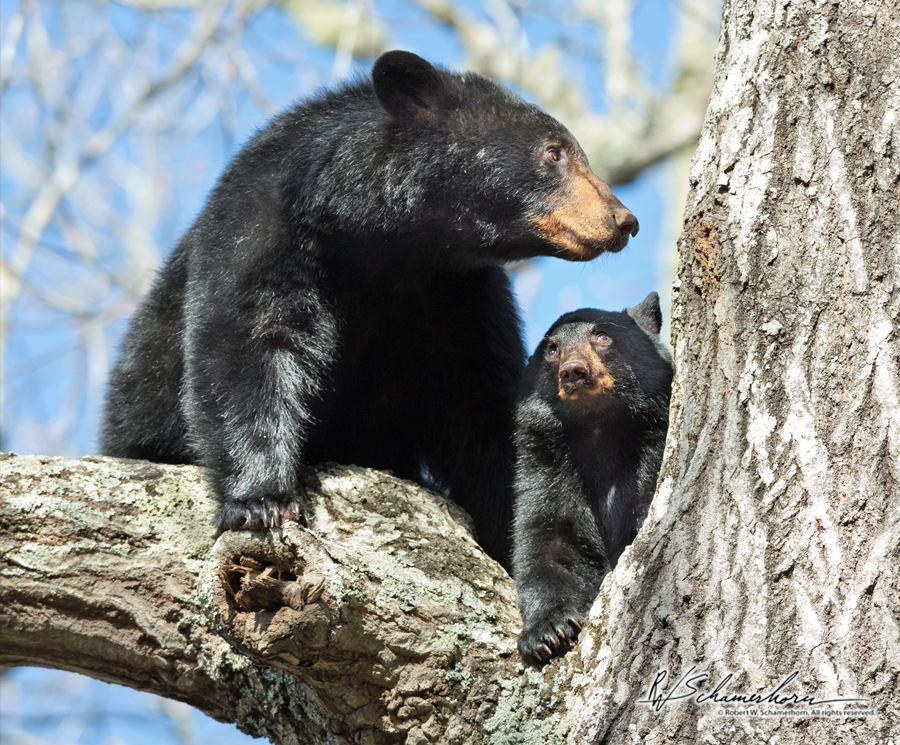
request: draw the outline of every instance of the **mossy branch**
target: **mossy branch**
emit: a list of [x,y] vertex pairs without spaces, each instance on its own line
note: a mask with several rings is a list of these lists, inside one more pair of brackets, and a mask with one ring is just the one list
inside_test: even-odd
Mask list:
[[557,722],[538,672],[523,670],[514,647],[519,624],[514,585],[503,569],[484,554],[469,532],[467,516],[454,504],[415,485],[376,471],[331,465],[308,470],[305,484],[317,508],[312,532],[295,524],[267,532],[226,534],[213,543],[212,517],[215,507],[199,468],[97,458],[70,459],[4,455],[0,470],[0,664],[44,666],[74,671],[186,702],[253,735],[278,743],[419,742],[478,743],[505,718],[519,720],[513,728],[523,731]]

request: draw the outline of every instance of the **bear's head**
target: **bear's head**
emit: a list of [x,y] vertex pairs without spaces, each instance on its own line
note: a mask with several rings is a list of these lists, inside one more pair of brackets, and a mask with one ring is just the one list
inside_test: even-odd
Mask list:
[[456,74],[434,66],[412,53],[394,50],[379,57],[372,70],[373,89],[385,115],[382,123],[392,145],[393,172],[402,172],[405,180],[398,188],[406,199],[394,198],[409,214],[418,211],[428,226],[421,234],[473,247],[491,247],[494,260],[516,260],[545,254],[573,261],[589,261],[604,252],[619,252],[640,229],[636,218],[592,171],[584,152],[570,132],[554,118],[494,82],[474,73]]
[[613,312],[594,309],[582,309],[562,315],[550,328],[529,362],[525,385],[554,406],[566,418],[591,418],[600,412],[611,414],[618,410],[625,416],[648,412],[655,402],[668,401],[673,373],[670,354],[659,341],[661,318],[658,295],[654,292],[638,305],[621,312]]

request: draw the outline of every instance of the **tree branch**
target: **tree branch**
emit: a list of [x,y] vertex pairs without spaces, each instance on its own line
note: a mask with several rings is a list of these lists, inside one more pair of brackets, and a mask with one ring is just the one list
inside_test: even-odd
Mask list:
[[[307,472],[307,487],[316,505],[315,531],[305,531],[295,524],[271,532],[226,534],[212,545],[213,503],[204,486],[201,469],[98,458],[75,460],[5,455],[0,467],[0,664],[45,666],[79,672],[186,702],[218,719],[235,722],[243,731],[279,742],[412,742],[444,733],[445,742],[481,742],[488,722],[505,716],[498,706],[501,692],[519,701],[539,688],[538,673],[522,676],[514,645],[519,623],[512,580],[477,545],[467,530],[467,517],[453,504],[414,485],[374,471],[334,466]],[[218,572],[228,560],[271,573],[296,588],[293,606],[282,603],[267,610],[242,608],[229,593]]]

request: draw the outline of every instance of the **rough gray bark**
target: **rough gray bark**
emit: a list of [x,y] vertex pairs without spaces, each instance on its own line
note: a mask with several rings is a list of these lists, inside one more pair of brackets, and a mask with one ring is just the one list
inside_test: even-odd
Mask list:
[[[483,742],[476,730],[498,726],[513,702],[520,713],[535,708],[536,677],[516,674],[515,637],[519,622],[512,580],[477,545],[468,531],[468,519],[455,505],[414,485],[377,472],[336,466],[308,471],[307,486],[316,506],[314,535],[295,524],[274,532],[226,534],[212,546],[213,505],[199,469],[102,458],[69,459],[4,455],[0,473],[0,665],[43,665],[73,671],[184,701],[221,720],[235,722],[243,731],[281,743]],[[294,579],[300,600],[257,612],[244,611],[226,592],[219,571],[226,559],[241,563],[242,557],[279,570],[281,579]],[[325,582],[322,593],[303,598],[305,590]],[[491,679],[491,674],[518,682],[513,686]]]
[[[893,742],[900,731],[900,384],[898,373],[900,133],[900,6],[891,0],[860,3],[726,0],[718,53],[716,82],[691,176],[673,315],[676,379],[666,460],[651,516],[626,561],[604,585],[590,635],[601,642],[581,658],[592,670],[583,701],[585,716],[570,741],[625,742]],[[730,671],[732,692],[767,692],[794,670],[800,674],[789,689],[823,698],[867,696],[878,716],[861,719],[716,717],[718,705],[676,701],[659,712],[633,705],[659,668],[677,675],[695,666],[710,675],[706,691]]]
[[[852,3],[725,0],[714,91],[692,171],[673,317],[676,376],[669,443],[658,493],[644,528],[605,582],[576,650],[540,671],[523,671],[513,652],[518,621],[511,582],[472,542],[455,507],[384,475],[343,467],[309,471],[309,486],[317,501],[317,529],[222,537],[213,553],[208,528],[211,507],[196,469],[107,461],[9,458],[3,462],[0,531],[0,664],[39,664],[75,670],[177,698],[279,743],[759,743],[895,743],[900,727],[900,297],[897,284],[900,255],[900,10],[892,0]],[[732,673],[727,693],[769,693],[794,670],[799,674],[783,692],[818,698],[865,697],[875,717],[721,717],[722,704],[672,700],[658,711],[642,703],[661,668],[675,677],[693,668],[708,675],[702,691]],[[267,566],[292,589],[273,610],[246,610],[216,574],[227,558],[248,570]]]

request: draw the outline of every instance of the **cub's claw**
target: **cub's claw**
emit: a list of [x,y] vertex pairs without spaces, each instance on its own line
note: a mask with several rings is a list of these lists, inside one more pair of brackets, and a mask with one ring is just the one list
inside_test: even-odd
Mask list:
[[548,616],[536,619],[529,619],[519,637],[518,644],[519,653],[526,664],[535,664],[542,665],[554,656],[562,656],[568,651],[576,640],[582,627],[575,617],[566,613],[553,613]]

